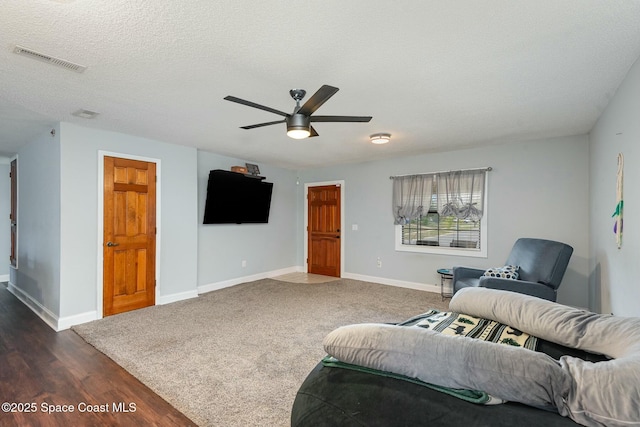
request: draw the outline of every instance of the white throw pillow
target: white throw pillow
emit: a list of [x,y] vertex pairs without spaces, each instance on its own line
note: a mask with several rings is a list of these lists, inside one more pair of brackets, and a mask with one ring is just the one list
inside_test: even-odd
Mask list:
[[509,265],[505,265],[507,266],[496,268],[490,268],[485,271],[484,276],[490,277],[503,278],[515,280],[518,280],[519,276],[519,266]]

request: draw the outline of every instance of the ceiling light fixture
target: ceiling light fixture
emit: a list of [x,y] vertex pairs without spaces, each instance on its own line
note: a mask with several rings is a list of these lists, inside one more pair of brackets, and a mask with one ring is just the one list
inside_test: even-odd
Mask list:
[[389,142],[390,140],[391,134],[387,133],[378,133],[370,135],[370,142],[374,144],[385,144]]
[[294,114],[286,118],[287,128],[287,136],[288,136],[294,139],[302,139],[306,138],[310,136],[310,118],[301,114]]

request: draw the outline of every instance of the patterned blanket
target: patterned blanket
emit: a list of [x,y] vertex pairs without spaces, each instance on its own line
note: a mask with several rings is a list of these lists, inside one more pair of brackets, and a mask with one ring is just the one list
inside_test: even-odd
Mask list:
[[[443,334],[453,336],[463,336],[483,340],[500,344],[521,347],[535,351],[538,344],[538,338],[525,333],[512,327],[492,320],[479,318],[454,312],[441,312],[437,310],[431,310],[398,324],[398,326],[417,327],[434,330]],[[368,373],[390,377],[407,381],[433,389],[476,404],[492,405],[504,403],[504,401],[479,390],[456,389],[439,386],[401,375],[345,363],[329,355],[322,360],[323,366],[350,369]]]
[[492,342],[526,348],[530,350],[536,350],[538,343],[538,338],[527,334],[510,326],[491,320],[478,318],[464,314],[452,312],[441,312],[434,309],[429,312],[419,315],[399,324],[399,326],[411,326],[420,327],[433,330],[446,335],[459,336],[464,336]]

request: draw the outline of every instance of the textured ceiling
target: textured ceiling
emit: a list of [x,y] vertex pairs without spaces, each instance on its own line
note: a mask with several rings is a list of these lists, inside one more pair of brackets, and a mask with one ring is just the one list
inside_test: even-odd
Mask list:
[[[541,0],[531,1],[495,0],[425,1],[405,0],[298,1],[200,0],[184,1],[166,0],[3,0],[0,24],[0,154],[11,155],[19,146],[60,120],[194,147],[234,157],[291,168],[303,168],[522,140],[588,133],[640,53],[640,0]],[[309,96],[324,83],[339,87],[340,91],[316,112],[323,115],[372,115],[370,123],[315,123],[319,137],[298,141],[286,137],[284,124],[244,131],[240,126],[281,119],[277,115],[222,100],[229,94],[290,113],[295,106],[288,89],[305,88]],[[16,44],[89,67],[82,74],[11,53]],[[391,132],[393,142],[381,147],[368,143],[369,133]],[[80,108],[101,113],[92,120],[71,115]]]

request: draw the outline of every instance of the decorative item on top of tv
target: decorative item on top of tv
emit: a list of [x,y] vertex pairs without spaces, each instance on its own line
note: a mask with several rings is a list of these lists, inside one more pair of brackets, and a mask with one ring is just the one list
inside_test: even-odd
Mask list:
[[230,170],[233,172],[245,174],[247,173],[247,168],[243,166],[232,166]]
[[623,172],[624,162],[622,153],[618,153],[617,175],[616,190],[616,205],[615,210],[612,216],[615,220],[613,231],[616,237],[616,243],[619,250],[622,245],[623,221]]
[[257,176],[261,173],[260,172],[258,165],[249,163],[245,163],[246,167],[247,173],[254,176]]

